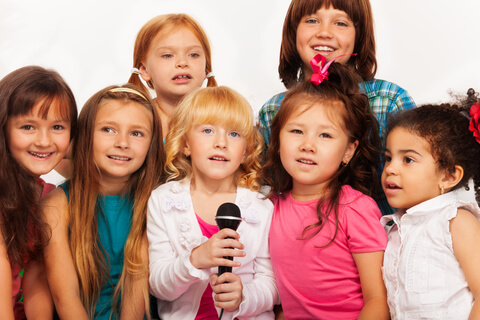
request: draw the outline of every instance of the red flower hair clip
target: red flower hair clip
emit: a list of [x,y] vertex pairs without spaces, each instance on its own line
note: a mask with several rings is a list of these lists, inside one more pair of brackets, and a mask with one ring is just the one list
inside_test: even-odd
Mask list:
[[480,143],[480,130],[479,126],[480,112],[480,103],[475,103],[471,106],[470,111],[470,117],[471,117],[470,121],[469,130],[473,132],[474,137],[475,137],[477,142]]
[[328,69],[333,62],[338,58],[348,55],[358,55],[355,53],[351,53],[353,54],[348,54],[340,55],[332,59],[327,63],[326,64],[327,59],[322,55],[318,54],[310,61],[310,65],[312,66],[313,73],[311,77],[310,82],[316,85],[318,85],[324,80],[328,80]]

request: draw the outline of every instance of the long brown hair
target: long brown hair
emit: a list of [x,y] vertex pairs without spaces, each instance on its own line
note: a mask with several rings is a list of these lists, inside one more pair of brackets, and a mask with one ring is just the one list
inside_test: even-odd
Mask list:
[[86,103],[82,109],[78,120],[79,126],[78,134],[73,145],[73,172],[69,187],[69,197],[70,247],[79,281],[81,299],[90,317],[93,318],[94,309],[102,287],[108,277],[106,262],[102,253],[103,249],[98,242],[97,209],[97,199],[100,193],[100,177],[99,172],[93,160],[93,138],[95,117],[100,106],[108,101],[133,102],[140,104],[153,114],[153,118],[151,143],[143,164],[130,178],[129,184],[124,196],[133,198],[132,225],[124,248],[124,264],[122,274],[116,289],[113,302],[114,306],[120,293],[122,301],[132,301],[133,297],[126,297],[122,290],[138,278],[144,278],[143,293],[148,311],[148,266],[142,264],[141,255],[141,243],[146,231],[146,211],[148,199],[152,190],[161,183],[162,175],[162,168],[164,161],[163,141],[161,131],[161,126],[157,112],[151,100],[140,89],[133,85],[128,84],[121,87],[135,90],[142,95],[126,91],[112,91],[116,86],[110,86],[94,94]]
[[77,110],[75,99],[71,90],[64,80],[57,72],[37,66],[28,66],[16,70],[4,77],[0,82],[0,139],[0,228],[11,264],[25,268],[25,259],[33,259],[37,258],[41,248],[45,245],[50,236],[50,231],[48,226],[41,217],[41,211],[38,207],[40,196],[37,190],[36,179],[20,166],[10,153],[7,143],[5,128],[9,117],[29,114],[37,103],[42,103],[39,109],[39,115],[46,118],[51,108],[61,118],[70,122],[71,126],[70,139],[74,136],[76,130]]
[[296,35],[298,26],[300,21],[304,16],[315,13],[318,10],[323,7],[329,8],[331,6],[336,9],[346,12],[353,22],[355,27],[355,42],[354,51],[357,55],[350,58],[347,63],[355,67],[356,71],[364,81],[373,79],[375,75],[377,67],[373,19],[371,8],[369,0],[292,0],[288,10],[284,21],[278,71],[281,79],[285,86],[289,89],[303,80],[303,63],[301,58],[298,53],[296,45]]
[[347,166],[340,165],[337,171],[328,184],[325,195],[318,200],[317,211],[318,221],[305,229],[302,236],[309,238],[320,232],[331,214],[335,214],[336,228],[335,234],[327,245],[333,241],[338,230],[338,209],[340,194],[342,186],[347,185],[367,195],[372,195],[378,186],[378,176],[377,171],[380,153],[380,141],[378,129],[378,123],[370,108],[367,97],[359,91],[358,83],[360,79],[350,66],[333,63],[329,69],[329,80],[325,80],[319,85],[314,85],[308,81],[303,82],[288,92],[281,106],[272,123],[272,139],[268,151],[268,160],[262,171],[262,175],[271,188],[270,195],[281,193],[291,190],[293,185],[293,180],[283,166],[279,155],[280,145],[280,132],[291,117],[320,103],[328,108],[326,112],[335,114],[341,121],[342,126],[347,134],[350,142],[358,141],[358,145],[354,155]]
[[[153,41],[158,35],[166,36],[180,27],[185,27],[191,31],[199,40],[205,53],[206,61],[206,67],[205,74],[212,72],[212,62],[210,45],[206,34],[200,24],[187,14],[167,14],[154,17],[143,26],[138,33],[134,46],[133,67],[138,68],[144,63]],[[129,78],[128,82],[136,85],[148,92],[148,89],[143,85],[139,75],[133,73]],[[207,87],[213,87],[217,86],[214,76],[208,77]],[[154,89],[153,82],[148,80],[147,84],[150,89]]]

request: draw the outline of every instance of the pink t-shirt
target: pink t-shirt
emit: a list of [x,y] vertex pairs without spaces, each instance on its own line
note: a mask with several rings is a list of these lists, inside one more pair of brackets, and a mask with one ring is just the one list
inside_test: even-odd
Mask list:
[[[207,284],[207,287],[202,296],[195,320],[218,320],[218,314],[214,305],[213,297],[213,291],[211,286]],[[197,215],[196,216],[201,230],[203,235],[208,238],[219,231],[218,225],[211,225],[207,223]]]
[[[12,266],[12,301],[14,308],[14,315],[15,319],[25,319],[25,316],[23,307],[23,303],[20,299],[22,295],[20,288],[22,279],[20,274],[21,268],[18,266]],[[55,185],[47,183],[40,178],[36,181],[42,188],[42,198],[54,189],[55,189]]]
[[352,253],[384,251],[387,243],[387,236],[379,221],[381,213],[373,199],[347,186],[343,186],[340,198],[338,231],[334,241],[326,247],[320,248],[329,242],[335,231],[335,218],[333,214],[329,217],[327,225],[315,236],[306,240],[301,240],[304,228],[318,221],[316,210],[318,200],[304,201],[297,201],[288,193],[274,197],[273,201],[275,206],[269,239],[271,258],[285,317],[289,319],[357,319],[364,304],[359,276]]

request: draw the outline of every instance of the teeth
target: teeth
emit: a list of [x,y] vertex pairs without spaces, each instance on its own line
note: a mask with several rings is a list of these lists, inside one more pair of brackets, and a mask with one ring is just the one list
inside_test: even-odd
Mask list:
[[314,48],[315,51],[321,51],[332,52],[335,50],[330,47],[326,46],[317,46],[315,47]]
[[223,161],[227,161],[226,160],[225,158],[216,157],[212,157],[213,160]]
[[308,160],[301,159],[297,161],[299,161],[299,162],[307,164],[315,164],[315,162]]
[[186,75],[183,75],[176,77],[176,79],[186,78],[190,78]]
[[131,159],[127,157],[111,156],[109,156],[109,158],[116,160],[124,161],[128,161]]
[[33,152],[28,152],[31,154],[36,157],[43,158],[45,158],[51,155],[52,154],[54,153],[41,154]]

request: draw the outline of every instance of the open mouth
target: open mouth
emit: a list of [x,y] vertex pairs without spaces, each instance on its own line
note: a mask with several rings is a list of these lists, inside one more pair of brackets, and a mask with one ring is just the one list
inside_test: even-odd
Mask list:
[[386,185],[386,189],[394,190],[397,189],[401,189],[400,187],[394,184],[386,184],[385,187]]
[[127,157],[113,156],[109,156],[107,157],[114,160],[125,161],[129,161],[132,159]]
[[33,156],[39,158],[46,158],[54,154],[52,153],[54,152],[46,153],[38,153],[30,151],[28,153]]
[[227,158],[215,156],[208,159],[211,159],[209,160],[221,161],[225,161],[225,162],[229,160],[225,159]]
[[318,52],[327,52],[327,53],[335,51],[335,49],[331,47],[327,46],[317,46],[313,47],[314,50]]
[[316,165],[317,164],[313,161],[305,159],[300,159],[296,161],[304,164],[312,165]]
[[187,75],[179,75],[175,77],[171,80],[178,80],[191,79],[191,76]]

